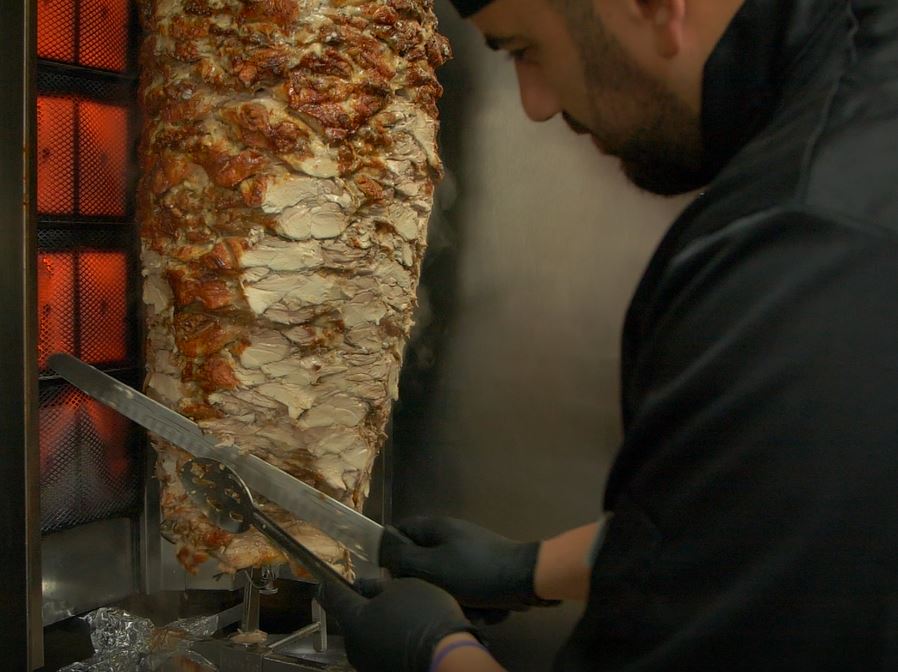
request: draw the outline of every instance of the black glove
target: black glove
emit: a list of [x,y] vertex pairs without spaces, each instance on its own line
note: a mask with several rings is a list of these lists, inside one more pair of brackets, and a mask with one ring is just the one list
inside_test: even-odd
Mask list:
[[421,578],[446,590],[464,606],[484,611],[488,621],[495,621],[501,610],[521,611],[533,606],[550,606],[559,602],[540,599],[534,592],[534,573],[540,542],[524,543],[513,541],[466,521],[449,518],[417,517],[404,522],[397,527],[416,544],[396,542],[390,535],[384,535],[384,545],[381,551],[381,564],[389,570],[393,576]]
[[343,631],[348,660],[358,672],[428,672],[435,647],[445,637],[456,632],[469,632],[477,636],[476,629],[464,616],[457,602],[447,593],[437,587],[416,579],[397,579],[383,582],[365,582],[366,589],[380,591],[370,599],[337,582],[322,583],[319,588],[318,599],[326,611],[338,621]]

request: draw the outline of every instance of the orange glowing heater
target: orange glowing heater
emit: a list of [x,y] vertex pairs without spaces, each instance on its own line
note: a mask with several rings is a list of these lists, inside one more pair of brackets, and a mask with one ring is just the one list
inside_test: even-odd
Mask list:
[[39,253],[38,258],[38,316],[39,322],[38,345],[38,365],[41,370],[45,369],[47,357],[55,352],[63,352],[72,353],[76,352],[73,315],[74,297],[74,263],[73,254],[69,252],[57,252],[55,253]]
[[42,96],[37,99],[37,130],[38,142],[36,158],[37,168],[37,203],[38,211],[43,214],[70,214],[75,212],[74,199],[74,156],[75,100],[68,98]]
[[39,58],[114,72],[125,72],[128,67],[129,31],[129,0],[37,0],[38,31],[37,54]]
[[133,489],[133,480],[139,473],[129,446],[134,442],[134,431],[127,419],[69,386],[60,386],[41,394],[39,420],[41,427],[40,450],[42,504],[42,528],[45,532],[58,530],[120,512],[123,502],[127,503]]
[[136,511],[143,474],[140,442],[128,421],[59,380],[45,367],[48,355],[65,351],[104,369],[133,385],[140,382],[137,300],[139,281],[136,232],[132,216],[132,177],[134,173],[132,120],[136,87],[133,2],[129,0],[36,0],[38,25],[37,46],[36,165],[39,257],[37,264],[40,390],[40,423],[42,530],[45,534],[95,520]]
[[76,96],[68,97],[39,96],[37,103],[37,130],[38,212],[42,215],[122,217],[126,215],[127,200],[128,148],[129,136],[127,107],[119,105],[110,105],[82,99]]
[[47,357],[55,352],[67,352],[93,364],[117,364],[127,360],[128,307],[125,294],[128,283],[127,255],[123,252],[105,251],[101,252],[55,252],[38,254],[38,303],[39,325],[38,361],[41,371],[45,368]]

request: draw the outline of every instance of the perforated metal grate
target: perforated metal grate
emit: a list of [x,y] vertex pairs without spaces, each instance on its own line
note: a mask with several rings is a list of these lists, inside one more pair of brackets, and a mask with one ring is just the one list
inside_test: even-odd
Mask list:
[[125,252],[83,252],[78,255],[80,350],[81,358],[92,363],[124,362],[127,357],[127,336],[128,304],[126,294],[128,283],[128,266]]
[[43,230],[39,234],[38,275],[38,322],[39,328],[38,359],[40,370],[46,371],[46,358],[55,352],[67,352],[95,365],[125,366],[136,364],[133,319],[130,312],[138,286],[131,260],[125,250],[115,248],[122,245],[123,233],[96,231],[91,232]]
[[121,416],[90,399],[55,377],[46,365],[49,354],[64,351],[123,376],[138,379],[139,338],[137,309],[140,279],[132,221],[134,175],[131,121],[134,115],[136,80],[134,51],[136,26],[134,0],[37,0],[37,120],[38,298],[39,422],[41,457],[42,532],[46,533],[138,510],[143,479],[142,433]]
[[41,94],[93,100],[98,102],[126,104],[134,102],[137,83],[135,77],[126,77],[90,70],[75,70],[44,63],[39,66],[37,74],[37,90]]
[[74,0],[38,0],[37,5],[38,28],[37,33],[37,55],[42,58],[70,63],[75,63],[75,37],[76,9]]
[[74,164],[75,101],[69,98],[42,96],[37,99],[37,205],[39,213],[48,214],[75,213],[74,191],[75,177],[73,168]]
[[42,253],[38,254],[37,272],[38,280],[38,363],[40,370],[45,370],[47,357],[56,352],[63,352],[71,354],[76,352],[75,341],[75,298],[73,294],[75,261],[73,253],[69,252]]
[[78,214],[89,216],[124,216],[126,209],[127,157],[129,132],[128,127],[127,111],[125,107],[80,100],[79,105],[78,169],[79,173]]
[[124,217],[127,211],[128,191],[128,157],[129,135],[128,111],[126,107],[85,100],[75,97],[39,96],[38,101],[38,151],[37,164],[38,212],[43,215],[66,215],[92,217]]
[[129,0],[37,0],[38,28],[37,54],[40,58],[115,72],[124,72],[128,66],[130,7]]
[[104,518],[133,512],[139,504],[143,460],[137,433],[127,419],[89,398],[68,384],[45,386],[40,393],[41,523],[42,532],[47,533]]
[[96,68],[121,72],[126,69],[129,31],[129,0],[80,0],[80,14],[79,57],[81,65]]

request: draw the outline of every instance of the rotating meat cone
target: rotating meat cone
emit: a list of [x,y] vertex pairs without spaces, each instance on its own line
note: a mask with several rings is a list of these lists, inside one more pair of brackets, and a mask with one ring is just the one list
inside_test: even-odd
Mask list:
[[[273,0],[138,0],[143,29],[140,95],[143,111],[138,198],[147,329],[147,393],[193,419],[221,441],[231,441],[358,509],[367,495],[373,461],[381,445],[412,320],[434,186],[442,170],[436,148],[438,84],[433,71],[450,56],[447,42],[438,34],[430,0],[388,0],[384,2]],[[234,536],[213,527],[190,503],[176,475],[187,454],[156,440],[165,529],[179,544],[178,557],[189,570],[213,556],[224,571],[282,562],[283,556],[254,531]],[[348,571],[348,556],[335,542],[267,502],[264,508],[313,551]]]

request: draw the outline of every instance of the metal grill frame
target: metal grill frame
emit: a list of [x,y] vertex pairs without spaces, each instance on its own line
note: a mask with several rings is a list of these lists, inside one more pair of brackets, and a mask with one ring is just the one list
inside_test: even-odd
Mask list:
[[[42,96],[37,99],[37,130],[38,142],[36,164],[38,170],[36,200],[38,212],[52,213],[60,209],[63,213],[76,211],[74,174],[70,167],[76,162],[74,154],[77,122],[76,100],[70,97]],[[62,137],[47,141],[42,135],[59,130]],[[45,171],[53,184],[40,186]],[[62,191],[46,195],[47,191],[52,192]]]
[[[128,284],[124,289],[126,298],[129,302],[129,314],[138,319],[126,321],[125,344],[126,359],[120,361],[98,362],[108,372],[127,371],[136,372],[142,368],[141,340],[138,325],[142,319],[142,306],[139,283],[140,271],[138,245],[133,232],[124,226],[113,227],[103,226],[86,230],[81,223],[71,222],[63,228],[64,223],[55,223],[54,228],[43,228],[38,231],[38,253],[66,252],[74,254],[73,275],[73,286],[79,286],[79,266],[77,262],[78,255],[85,252],[120,251],[127,255],[126,278]],[[81,294],[75,290],[72,309],[73,327],[73,350],[70,354],[80,358],[84,356],[81,338],[86,328],[79,322],[83,312],[80,308]],[[51,371],[44,369],[41,373],[41,380],[53,380],[57,376]]]
[[[102,61],[106,60],[107,65],[112,59],[98,59],[91,61],[84,61],[82,52],[86,40],[93,40],[95,31],[84,25],[94,17],[88,16],[91,5],[99,5],[102,0],[67,0],[64,13],[70,24],[71,35],[71,60],[66,60],[63,54],[49,53],[38,54],[38,58],[47,62],[56,62],[89,68],[100,71],[124,73],[135,70],[136,60],[135,38],[138,24],[135,3],[128,0],[117,0],[124,4],[127,13],[126,32],[123,36],[124,59],[123,68],[105,67]],[[36,0],[38,7],[34,22],[41,28],[40,0]],[[37,54],[38,39],[35,50]],[[102,49],[102,45],[94,48]]]
[[[124,292],[127,316],[124,326],[124,359],[93,363],[133,385],[139,385],[142,378],[143,352],[139,326],[143,320],[140,280],[139,241],[134,222],[134,195],[136,183],[138,112],[136,108],[137,76],[136,68],[139,33],[136,4],[126,0],[124,70],[118,71],[86,67],[81,40],[88,39],[83,22],[89,13],[97,14],[106,0],[68,0],[73,18],[72,62],[36,57],[34,82],[37,97],[58,97],[73,100],[72,175],[72,212],[37,214],[37,252],[73,254],[72,301],[69,317],[72,323],[73,355],[87,359],[85,349],[89,340],[100,341],[104,324],[98,319],[82,324],[90,297],[82,293],[81,261],[84,254],[109,251],[125,254],[126,263]],[[85,215],[80,200],[85,166],[81,136],[86,105],[118,105],[126,110],[125,168],[122,187],[124,194],[123,210],[114,214]],[[44,511],[41,530],[45,534],[116,516],[130,517],[136,523],[145,484],[147,460],[144,433],[133,428],[124,446],[128,451],[132,478],[129,487],[118,487],[119,504],[115,506],[114,497],[95,497],[98,506],[83,506],[76,500],[91,501],[90,493],[73,494],[73,512]],[[40,372],[40,400],[44,401],[56,395],[64,384],[48,369]],[[98,446],[76,438],[67,449],[72,453],[66,458],[73,464],[84,462]],[[109,493],[117,490],[110,482]],[[102,478],[96,486],[102,490]],[[53,498],[43,497],[45,504]]]
[[6,150],[0,159],[0,215],[4,224],[0,230],[0,309],[7,318],[6,327],[0,335],[0,409],[0,434],[4,438],[3,457],[0,461],[0,481],[3,485],[4,506],[0,508],[0,570],[4,578],[4,599],[0,601],[0,618],[5,626],[0,631],[0,649],[6,669],[30,670],[43,664],[43,635],[41,627],[41,544],[39,530],[39,509],[37,425],[36,337],[37,321],[33,309],[36,290],[33,274],[36,244],[33,200],[35,177],[34,157],[21,149],[33,147],[35,142],[34,91],[35,8],[32,2],[0,2],[0,24],[7,29],[0,46],[0,78],[8,85],[0,101],[0,142]]
[[[131,423],[95,401],[89,402],[93,406],[77,405],[85,395],[61,380],[42,386],[39,397],[41,415],[48,414],[75,401],[71,418],[62,417],[58,422],[70,425],[61,429],[71,433],[60,445],[41,445],[41,532],[46,534],[109,518],[135,516],[140,512],[143,490],[145,459],[126,460],[128,472],[117,478],[110,473],[109,450],[116,446],[104,443],[101,433],[93,426],[88,417],[90,408],[117,425],[123,433],[121,447],[127,449],[141,444],[141,433]],[[133,374],[119,377],[127,384],[134,385],[135,381]]]
[[[135,174],[133,163],[128,161],[129,148],[133,134],[132,125],[128,123],[129,106],[122,104],[109,104],[91,100],[79,99],[76,104],[78,117],[77,144],[74,150],[78,161],[75,171],[77,178],[78,192],[74,195],[78,214],[83,217],[128,218],[130,195],[133,190],[129,176]],[[105,122],[122,133],[119,137],[103,128]]]
[[[73,112],[72,165],[72,213],[38,213],[39,228],[86,223],[113,223],[125,225],[133,221],[135,208],[135,190],[137,179],[137,145],[138,113],[133,103],[136,98],[137,80],[135,75],[121,75],[90,70],[81,67],[40,60],[37,75],[37,88],[39,97],[63,98],[75,101]],[[127,173],[123,182],[125,194],[122,213],[110,215],[83,215],[79,199],[81,191],[80,177],[82,160],[81,126],[79,112],[81,102],[122,105],[126,107],[126,120],[128,127],[125,154],[126,164],[132,168]]]

